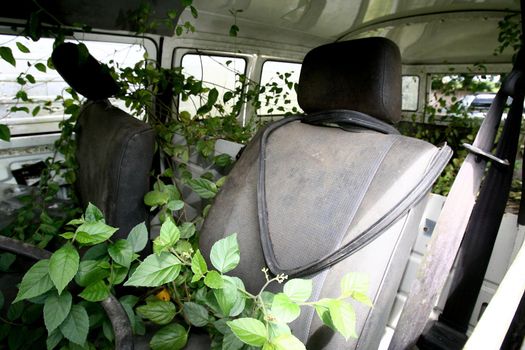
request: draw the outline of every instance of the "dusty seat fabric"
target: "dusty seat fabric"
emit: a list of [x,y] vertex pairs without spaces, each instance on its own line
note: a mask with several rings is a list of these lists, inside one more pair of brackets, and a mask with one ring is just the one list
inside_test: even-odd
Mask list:
[[154,150],[154,132],[150,126],[136,119],[105,101],[87,102],[83,108],[76,125],[77,150],[76,154],[78,165],[76,186],[83,206],[91,202],[101,209],[105,216],[107,223],[119,228],[116,237],[125,238],[131,229],[137,224],[143,221],[147,221],[148,213],[143,201],[143,197],[149,189],[149,179]]
[[107,223],[120,229],[114,238],[125,238],[135,225],[148,219],[148,213],[142,199],[149,188],[149,177],[153,158],[155,137],[153,129],[147,124],[114,107],[107,99],[118,91],[118,86],[106,67],[101,64],[82,47],[71,43],[64,43],[54,50],[52,60],[57,70],[75,91],[87,97],[88,101],[83,105],[78,117],[75,129],[77,146],[76,157],[78,165],[76,187],[81,203],[84,208],[91,202],[104,212]]
[[[437,157],[441,168],[451,155],[448,148],[439,149],[423,141],[402,136],[394,132],[382,132],[359,125],[310,125],[297,118],[278,127],[261,143],[265,130],[261,131],[248,146],[230,174],[202,228],[200,245],[204,256],[208,256],[215,241],[234,232],[238,234],[241,256],[240,266],[231,273],[242,278],[248,291],[257,293],[265,281],[260,268],[274,264],[272,272],[293,271],[328,256],[357,237],[394,209],[426,175]],[[346,341],[318,320],[312,309],[306,309],[291,325],[293,333],[311,349],[374,349],[378,346],[412,246],[426,198],[419,198],[376,237],[337,263],[308,276],[314,280],[313,299],[339,296],[341,276],[350,271],[363,273],[370,278],[369,295],[374,303],[374,309],[356,304],[358,338]],[[312,50],[304,59],[298,91],[299,104],[307,114],[316,113],[321,120],[324,110],[327,116],[346,110],[364,113],[382,123],[393,123],[400,118],[401,83],[401,68],[399,51],[391,41],[380,37],[326,45]],[[267,243],[261,232],[259,203],[261,164],[264,164],[264,180],[268,234],[270,238]],[[266,243],[270,244],[273,256],[269,256]]]

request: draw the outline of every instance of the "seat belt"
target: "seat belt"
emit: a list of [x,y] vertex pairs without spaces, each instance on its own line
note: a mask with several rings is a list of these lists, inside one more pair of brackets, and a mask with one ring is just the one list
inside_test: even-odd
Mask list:
[[[523,91],[518,91],[514,94],[513,102],[498,144],[496,157],[508,161],[508,165],[502,165],[497,162],[492,162],[490,169],[484,181],[477,201],[470,218],[456,262],[456,266],[448,299],[439,320],[440,325],[436,325],[437,334],[431,329],[423,335],[417,345],[422,349],[435,349],[439,348],[450,350],[462,348],[467,338],[465,334],[468,329],[470,318],[475,306],[484,278],[496,239],[509,195],[520,134],[520,129],[523,110]],[[448,326],[454,330],[453,334],[459,333],[459,337],[451,336],[452,343],[442,340],[450,337],[443,337],[443,332]]]
[[[487,159],[499,161],[493,163],[506,163],[493,156],[487,157],[493,147],[495,137],[508,95],[516,95],[514,106],[521,100],[521,109],[518,117],[513,117],[520,122],[523,108],[523,98],[521,82],[523,78],[522,67],[516,66],[504,81],[493,102],[487,115],[480,128],[472,146],[467,147],[471,152],[466,158],[457,175],[439,218],[429,245],[429,249],[420,266],[417,279],[414,281],[389,347],[390,350],[400,350],[410,348],[416,344],[426,325],[439,293],[444,285],[457,253],[474,206],[485,168]],[[512,132],[510,123],[513,118],[509,116],[506,129]],[[524,57],[521,51],[518,55],[518,61]],[[494,186],[485,186],[488,192]],[[506,141],[502,138],[500,149]],[[490,169],[497,169],[499,165],[495,165]],[[516,115],[518,107],[514,107],[515,112]],[[521,94],[514,94],[519,90]],[[519,123],[517,129],[519,134]]]

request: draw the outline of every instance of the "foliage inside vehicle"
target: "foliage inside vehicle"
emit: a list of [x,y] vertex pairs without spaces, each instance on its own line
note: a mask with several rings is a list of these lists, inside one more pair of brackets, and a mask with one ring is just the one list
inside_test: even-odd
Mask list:
[[[153,254],[141,258],[140,254],[146,245],[148,232],[144,223],[135,227],[126,239],[113,240],[112,236],[117,229],[106,224],[103,214],[91,204],[82,215],[72,189],[76,179],[74,128],[83,100],[70,88],[67,96],[56,96],[68,118],[60,123],[61,135],[55,145],[55,156],[48,160],[35,192],[20,198],[24,205],[11,225],[3,230],[1,234],[53,251],[51,257],[31,265],[11,253],[0,253],[0,272],[25,271],[15,299],[0,294],[0,306],[8,310],[0,326],[0,340],[12,349],[29,348],[45,340],[47,348],[82,349],[111,348],[115,337],[109,320],[98,302],[116,294],[128,316],[135,334],[144,335],[149,325],[156,324],[150,346],[154,349],[182,349],[192,327],[203,328],[212,336],[212,348],[239,349],[258,347],[265,349],[304,349],[304,345],[292,334],[288,325],[299,316],[301,306],[313,307],[323,323],[346,338],[355,337],[356,315],[349,298],[371,307],[371,302],[367,296],[368,283],[366,277],[356,273],[347,274],[340,282],[340,297],[311,301],[312,281],[303,279],[287,279],[285,275],[270,276],[266,268],[262,267],[267,282],[256,295],[247,292],[241,279],[228,275],[239,263],[240,253],[235,233],[215,243],[212,249],[209,267],[198,248],[199,228],[225,179],[217,179],[209,172],[195,178],[189,170],[189,159],[196,154],[222,170],[229,168],[235,160],[227,155],[216,155],[214,148],[218,138],[247,144],[262,123],[255,113],[243,124],[239,122],[239,114],[247,104],[253,111],[278,105],[282,115],[299,113],[289,96],[296,87],[287,72],[280,72],[278,82],[261,85],[240,74],[236,76],[235,88],[220,95],[217,88],[206,86],[201,80],[185,75],[181,67],[165,69],[147,55],[133,67],[108,66],[119,87],[117,96],[135,116],[142,118],[156,129],[157,145],[165,160],[165,167],[153,174],[156,181],[144,201],[158,216],[162,223],[159,236],[153,240]],[[425,107],[425,115],[400,124],[401,133],[437,144],[447,142],[455,151],[454,158],[434,187],[434,192],[446,195],[466,152],[460,145],[471,142],[480,124],[480,119],[471,118],[456,95],[458,88],[470,92],[493,92],[497,87],[498,81],[478,79],[474,74],[447,74],[447,79],[438,75],[431,81],[436,100]],[[22,111],[35,116],[50,105],[39,105],[30,110],[23,103],[33,102],[25,90],[36,82],[31,74],[21,73],[17,80],[20,86],[12,112]],[[24,35],[36,40],[43,35],[56,36],[56,46],[73,33],[57,24],[53,30],[30,21]],[[501,50],[516,45],[517,35],[512,16],[501,23]],[[190,189],[203,200],[203,210],[195,216],[187,215],[182,189]],[[139,33],[156,24],[148,22],[151,12],[143,6],[131,15]],[[168,13],[166,19],[178,36],[195,31],[191,23],[173,24],[174,14]],[[165,96],[179,96],[182,101],[199,101],[194,113],[178,108],[177,102]],[[14,67],[17,63],[9,47],[0,47],[0,57]],[[282,283],[283,293],[270,293],[265,289],[271,283]],[[51,60],[33,65],[41,72],[53,69]],[[8,126],[0,124],[0,139],[8,141],[10,137]],[[182,0],[195,19],[199,15],[191,0]],[[234,21],[228,34],[234,38],[241,29]],[[173,144],[175,135],[182,135],[184,143]],[[22,53],[29,52],[28,48],[21,44],[16,47]],[[68,189],[65,197],[62,188]]]

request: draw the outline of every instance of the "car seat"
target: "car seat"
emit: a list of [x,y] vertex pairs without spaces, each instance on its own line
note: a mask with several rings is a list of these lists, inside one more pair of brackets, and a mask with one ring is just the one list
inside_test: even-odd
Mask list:
[[118,90],[117,84],[107,69],[87,53],[83,53],[78,45],[71,43],[60,44],[53,52],[52,57],[54,66],[67,83],[77,92],[85,96],[88,100],[81,108],[75,128],[76,138],[76,157],[78,165],[76,187],[82,207],[85,209],[90,201],[104,213],[107,224],[120,228],[113,238],[126,238],[131,229],[140,222],[148,222],[148,211],[143,201],[143,197],[149,189],[149,178],[154,152],[155,135],[151,126],[135,118],[111,104],[107,99],[114,95]]
[[236,231],[240,248],[240,265],[230,273],[242,278],[248,291],[256,294],[266,281],[261,268],[267,266],[273,274],[285,273],[291,277],[308,277],[314,279],[313,299],[339,296],[341,277],[348,272],[364,273],[369,279],[369,297],[373,300],[374,308],[355,303],[358,339],[346,340],[321,323],[312,308],[304,309],[300,317],[290,324],[293,333],[311,349],[377,349],[413,243],[430,188],[450,158],[451,150],[446,146],[438,148],[426,142],[400,135],[392,125],[401,118],[401,65],[399,49],[392,41],[382,38],[367,38],[329,44],[313,49],[304,57],[297,94],[299,103],[306,115],[285,118],[260,131],[246,148],[229,175],[207,217],[201,230],[200,247],[205,257],[209,256],[212,243]]

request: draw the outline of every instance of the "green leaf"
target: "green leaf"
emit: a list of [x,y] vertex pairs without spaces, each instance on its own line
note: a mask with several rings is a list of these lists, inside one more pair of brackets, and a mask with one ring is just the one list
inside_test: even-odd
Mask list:
[[158,191],[151,191],[146,194],[144,198],[144,203],[149,206],[153,207],[154,206],[159,206],[163,205],[167,203],[169,199],[169,195],[167,193]]
[[224,93],[223,98],[223,102],[226,103],[234,97],[234,95],[232,91],[228,91]]
[[239,315],[245,310],[246,304],[246,296],[239,290],[246,291],[244,284],[241,279],[237,277],[227,276],[223,276],[223,279],[235,286],[236,298],[235,302],[228,316],[234,317]]
[[133,252],[140,252],[146,247],[148,239],[148,233],[147,228],[144,222],[142,222],[134,227],[128,235],[127,240],[131,245]]
[[167,15],[169,19],[176,20],[177,18],[177,11],[175,10],[171,10],[167,12]]
[[191,13],[193,17],[194,18],[198,18],[198,12],[196,8],[192,6],[190,6]]
[[333,322],[331,318],[329,310],[329,306],[331,301],[330,299],[322,299],[314,303],[314,305],[315,309],[320,319],[322,320],[323,324],[327,326],[333,330],[337,332],[337,330],[333,324]]
[[124,285],[127,286],[133,286],[156,287],[175,280],[179,274],[181,267],[180,262],[174,255],[164,252],[159,255],[152,254],[145,259],[137,268],[133,274]]
[[232,270],[239,264],[240,258],[239,247],[237,241],[237,234],[235,233],[216,242],[212,247],[210,255],[210,258],[213,266],[222,273],[228,272]]
[[53,70],[55,69],[52,61],[51,57],[49,57],[46,62],[46,64],[49,69],[53,69]]
[[137,307],[137,313],[144,318],[146,318],[157,324],[164,325],[170,323],[176,315],[176,308],[174,304],[169,301],[153,300],[148,300],[146,305],[144,305]]
[[242,282],[239,278],[235,277],[227,276],[222,276],[223,282],[224,283],[222,289],[213,289],[213,294],[221,312],[224,315],[233,317],[239,315],[244,309],[245,305],[245,301],[244,296],[238,289],[245,290],[244,286]]
[[213,289],[218,289],[223,288],[224,284],[223,280],[220,274],[216,271],[212,270],[207,273],[204,280],[205,285]]
[[194,0],[181,0],[181,3],[183,7],[191,6],[192,5],[192,1]]
[[60,295],[64,289],[75,276],[79,267],[79,255],[77,251],[71,243],[67,243],[54,253],[49,260],[49,275]]
[[162,225],[160,231],[160,235],[156,238],[153,243],[153,249],[156,254],[158,254],[171,248],[175,245],[180,238],[180,232],[177,226],[170,220],[166,220]]
[[175,251],[179,254],[186,254],[190,257],[193,252],[193,247],[191,243],[189,241],[185,240],[179,240],[176,245],[175,247]]
[[51,350],[55,348],[60,342],[63,338],[63,336],[59,329],[58,328],[56,329],[48,335],[48,337],[46,341],[46,346],[47,350]]
[[226,154],[221,154],[219,155],[214,157],[214,162],[217,166],[222,167],[226,167],[232,164],[233,162],[233,161],[230,155]]
[[164,327],[157,332],[153,337],[150,342],[150,347],[154,350],[176,350],[183,349],[187,342],[187,333],[184,327],[178,324],[171,324]]
[[21,300],[32,298],[43,294],[53,288],[53,283],[49,275],[49,260],[45,259],[38,262],[33,265],[26,273],[23,278],[19,287],[19,290],[15,300],[12,303],[16,303]]
[[46,327],[49,334],[56,330],[60,325],[66,318],[71,310],[72,302],[72,295],[66,291],[60,295],[54,293],[47,297],[44,306],[43,310],[44,322]]
[[120,266],[116,264],[112,266],[108,280],[111,285],[117,285],[123,282],[125,279],[127,275],[129,269],[125,267]]
[[115,337],[114,334],[111,323],[107,320],[102,323],[102,328],[104,336],[111,342],[113,342]]
[[36,63],[34,66],[35,68],[41,72],[44,72],[45,73],[47,69],[45,65],[42,63]]
[[23,53],[29,53],[30,51],[26,46],[19,42],[16,42],[16,45],[19,50]]
[[224,333],[221,350],[239,350],[243,348],[245,344],[238,338],[226,324],[226,320],[224,318],[226,329]]
[[195,224],[188,222],[184,222],[180,227],[180,238],[182,239],[186,239],[190,238],[195,234],[196,230]]
[[87,286],[105,278],[110,275],[110,266],[107,261],[89,260],[84,260],[79,263],[79,268],[75,277],[75,281],[79,286],[83,287],[87,287]]
[[5,252],[7,253],[0,253],[0,271],[5,272],[7,272],[16,259],[16,255],[9,253]]
[[192,277],[192,282],[195,282],[201,279],[208,270],[206,262],[204,258],[200,252],[200,250],[197,250],[193,256],[192,259],[191,265],[191,269],[194,274],[193,279]]
[[16,67],[16,61],[13,56],[12,51],[9,47],[0,46],[0,57],[7,62]]
[[275,350],[306,350],[306,349],[303,343],[297,338],[291,334],[286,334],[288,335],[282,335],[276,338],[272,339],[272,342],[275,347]]
[[7,125],[1,124],[0,125],[0,140],[2,140],[8,142],[10,141],[10,130]]
[[131,264],[133,257],[133,248],[130,242],[123,239],[119,239],[108,247],[108,252],[111,258],[118,264],[127,268],[129,268]]
[[238,33],[239,29],[239,27],[235,24],[231,26],[229,31],[229,35],[233,37],[236,37]]
[[85,44],[83,43],[81,43],[77,45],[78,51],[78,59],[79,63],[83,63],[87,61],[90,55],[88,50]]
[[84,223],[86,221],[82,218],[78,219],[74,219],[68,222],[67,225],[80,225]]
[[256,319],[252,318],[240,318],[235,320],[227,322],[228,325],[232,331],[240,340],[246,344],[253,346],[257,346],[261,347],[268,340],[268,336],[266,328],[264,324],[260,321]]
[[354,292],[353,294],[352,292],[352,298],[357,301],[367,306],[372,307],[373,307],[373,303],[371,299],[369,298],[367,294],[362,293],[358,292]]
[[276,350],[276,346],[273,343],[267,342],[263,345],[262,350]]
[[1,290],[0,291],[0,310],[3,309],[4,304],[5,300],[5,298]]
[[340,334],[341,333],[347,341],[350,337],[357,338],[356,327],[356,316],[354,308],[350,304],[345,302],[341,300],[331,300],[329,306],[329,310],[331,319],[334,326]]
[[86,209],[84,217],[86,222],[92,222],[103,221],[104,223],[104,216],[100,209],[99,209],[94,205],[92,203],[88,203],[88,205]]
[[269,334],[271,339],[283,335],[291,334],[291,331],[289,327],[286,323],[281,323],[269,322],[268,326],[269,330]]
[[209,321],[209,314],[206,308],[203,306],[193,302],[185,302],[184,305],[184,312],[187,318],[192,325],[199,327],[203,327],[207,325]]
[[127,295],[120,298],[119,300],[130,321],[132,328],[134,334],[144,335],[145,331],[143,328],[144,326],[142,321],[140,317],[136,317],[135,313],[133,309],[136,304],[139,300],[139,298],[135,296],[131,295]]
[[35,116],[40,112],[41,108],[40,106],[36,106],[32,111],[32,116]]
[[102,279],[98,281],[89,285],[78,295],[87,301],[94,302],[98,302],[102,301],[106,299],[110,296],[110,292],[108,287]]
[[207,104],[210,106],[214,105],[218,99],[219,94],[217,89],[215,88],[213,88],[209,91],[208,96]]
[[278,293],[274,298],[272,303],[271,312],[274,317],[280,322],[287,323],[291,322],[297,318],[300,314],[300,307],[290,299],[287,295],[283,293]]
[[312,291],[312,281],[304,279],[292,279],[287,282],[284,286],[283,291],[292,301],[299,302],[306,302],[310,298]]
[[368,276],[366,274],[358,273],[348,273],[342,278],[341,283],[341,298],[351,297],[356,300],[368,306],[372,307],[373,305],[371,300],[367,295],[369,284]]
[[207,179],[203,178],[199,178],[195,179],[191,179],[187,180],[186,184],[203,199],[207,199],[214,198],[218,191],[218,189],[215,183]]
[[7,316],[8,320],[13,321],[17,320],[19,318],[23,315],[26,303],[12,303],[9,307],[7,314]]
[[103,242],[109,239],[118,229],[110,226],[101,221],[95,222],[87,222],[79,226],[76,231],[76,241],[82,244],[87,245],[95,245]]
[[83,345],[86,341],[87,336],[89,329],[89,318],[87,313],[85,309],[80,305],[72,305],[70,312],[64,321],[60,326],[60,330],[64,337],[74,343],[79,345]]
[[167,205],[166,205],[168,209],[172,211],[176,211],[182,209],[184,206],[184,202],[181,200],[171,200],[173,201],[169,201]]
[[36,82],[36,81],[33,75],[29,74],[26,74],[25,77],[27,80],[28,81],[32,84],[35,84]]

